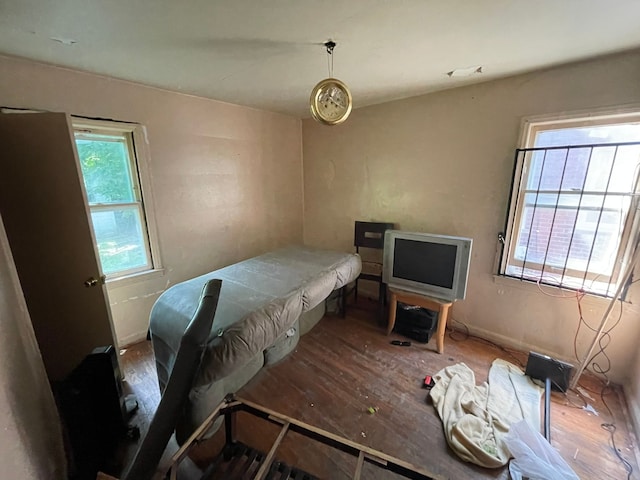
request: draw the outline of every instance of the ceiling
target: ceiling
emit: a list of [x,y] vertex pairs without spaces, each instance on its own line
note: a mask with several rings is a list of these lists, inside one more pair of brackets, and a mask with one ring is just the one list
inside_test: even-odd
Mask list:
[[[348,84],[352,90],[355,108],[640,47],[640,1],[636,0],[316,0],[55,0],[0,0],[0,52],[191,94],[300,117],[309,117],[308,98],[315,83],[329,75],[327,51],[322,44],[330,39],[337,43],[333,56],[334,76]],[[473,70],[481,66],[483,72],[461,77],[446,75],[457,68]]]

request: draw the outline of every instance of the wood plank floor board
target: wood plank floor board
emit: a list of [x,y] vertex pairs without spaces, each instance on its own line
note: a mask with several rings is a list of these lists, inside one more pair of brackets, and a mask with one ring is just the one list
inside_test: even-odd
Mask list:
[[[406,339],[396,335],[386,336],[385,326],[380,325],[374,303],[364,300],[349,309],[347,317],[327,316],[310,332],[302,337],[295,351],[277,364],[263,369],[239,392],[238,396],[375,449],[423,467],[452,479],[509,479],[507,468],[489,470],[461,461],[447,445],[440,420],[421,383],[425,375],[434,374],[446,366],[463,362],[475,372],[477,384],[486,381],[491,363],[497,357],[524,366],[528,353],[507,351],[482,340],[467,337],[461,332],[453,332],[446,337],[444,354],[435,353],[435,339],[425,345],[413,342],[409,348],[389,344],[392,339]],[[552,444],[582,479],[625,479],[628,475],[611,446],[611,434],[600,425],[604,423],[616,423],[615,441],[620,453],[634,468],[633,478],[639,478],[636,437],[630,425],[621,388],[616,385],[604,398],[614,414],[612,418],[600,398],[601,384],[597,379],[585,374],[580,384],[596,414],[582,408],[585,404],[583,397],[571,392],[566,395],[553,392],[551,426]],[[357,459],[320,445],[293,432],[287,434],[276,456],[280,460],[323,478],[333,479],[352,478]],[[127,388],[138,396],[141,407],[136,421],[144,431],[159,400],[157,384],[149,341],[127,348],[123,356]],[[275,426],[241,413],[238,419],[238,438],[265,453],[280,430]],[[222,440],[220,432],[197,447],[191,459],[202,466],[217,453]],[[375,480],[400,477],[365,464],[362,478]],[[125,459],[130,458],[135,445],[128,445]],[[368,406],[378,410],[373,414],[367,412]]]

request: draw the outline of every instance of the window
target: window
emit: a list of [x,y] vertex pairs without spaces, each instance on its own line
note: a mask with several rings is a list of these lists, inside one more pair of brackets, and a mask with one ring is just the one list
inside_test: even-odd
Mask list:
[[516,150],[516,162],[505,246],[500,273],[507,276],[611,297],[616,289],[637,235],[637,199],[640,162],[640,113],[525,123],[524,148]]
[[73,124],[76,145],[99,257],[103,272],[108,280],[151,270],[158,267],[151,245],[151,237],[148,226],[150,222],[149,214],[143,201],[140,170],[141,162],[138,156],[140,145],[134,140],[140,140],[140,126],[114,122],[100,122],[74,118]]

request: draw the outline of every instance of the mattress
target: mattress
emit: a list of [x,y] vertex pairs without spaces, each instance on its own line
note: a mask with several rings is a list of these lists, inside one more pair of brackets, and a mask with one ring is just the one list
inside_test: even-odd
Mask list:
[[163,391],[172,368],[182,335],[195,312],[203,285],[207,280],[218,278],[223,281],[217,310],[208,343],[194,388],[205,386],[232,374],[251,362],[254,357],[275,344],[276,340],[286,337],[301,315],[319,305],[333,291],[356,279],[361,269],[360,257],[356,254],[331,251],[302,246],[291,246],[261,255],[174,285],[163,293],[154,304],[150,317],[150,329],[161,391]]

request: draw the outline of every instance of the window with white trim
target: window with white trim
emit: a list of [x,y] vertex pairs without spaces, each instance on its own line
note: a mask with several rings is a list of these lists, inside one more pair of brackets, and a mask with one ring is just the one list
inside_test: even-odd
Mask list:
[[144,203],[141,179],[141,169],[142,163],[139,158],[140,142],[143,137],[140,125],[106,121],[96,121],[74,118],[73,125],[76,146],[100,261],[103,273],[109,280],[149,271],[159,266],[152,247],[152,236],[149,231],[150,217],[148,206]]
[[611,297],[615,292],[638,235],[638,178],[640,167],[640,112],[537,122],[526,122],[523,134],[524,147],[516,150],[512,193],[500,273],[506,276]]

